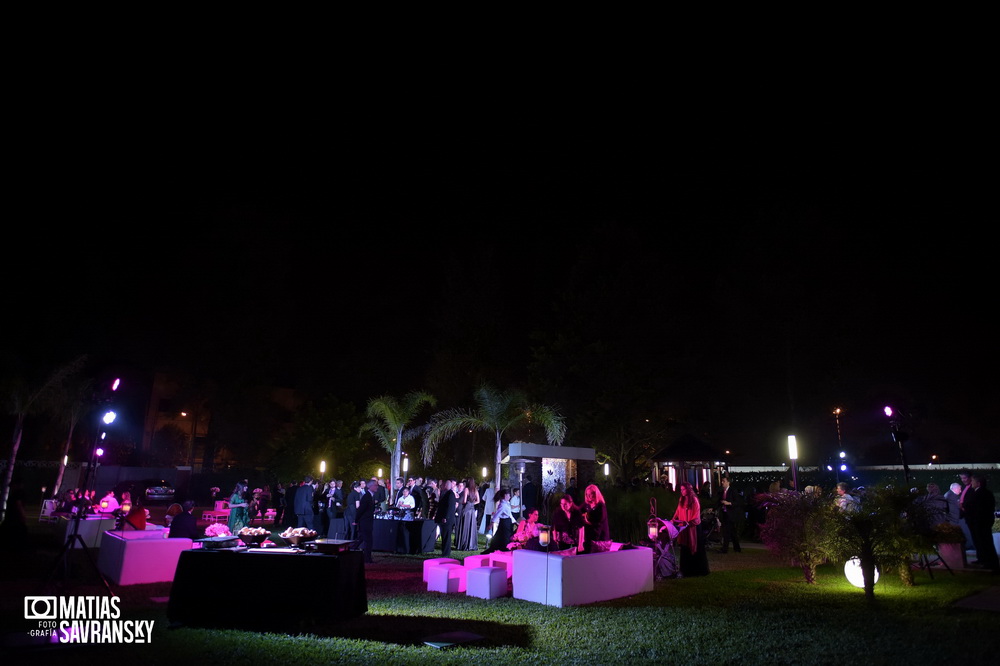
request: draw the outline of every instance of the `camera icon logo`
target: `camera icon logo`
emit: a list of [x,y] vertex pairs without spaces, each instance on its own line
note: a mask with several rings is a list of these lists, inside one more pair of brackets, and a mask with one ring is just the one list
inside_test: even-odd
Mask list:
[[57,619],[58,608],[57,597],[53,596],[26,596],[24,599],[24,617],[28,620],[52,620]]

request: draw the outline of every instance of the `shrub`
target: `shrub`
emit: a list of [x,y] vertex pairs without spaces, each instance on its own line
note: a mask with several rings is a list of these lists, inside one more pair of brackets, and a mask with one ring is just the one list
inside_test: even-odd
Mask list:
[[827,543],[832,514],[835,508],[830,498],[812,493],[779,492],[759,495],[757,501],[767,508],[767,518],[760,530],[761,539],[770,551],[785,558],[802,569],[806,582],[811,584],[816,582],[816,568],[828,559]]

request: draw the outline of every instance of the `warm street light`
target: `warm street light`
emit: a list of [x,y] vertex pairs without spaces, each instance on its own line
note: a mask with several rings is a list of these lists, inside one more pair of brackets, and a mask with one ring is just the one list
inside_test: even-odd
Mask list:
[[486,468],[485,465],[482,469],[482,475],[484,480],[486,479],[488,472],[487,466]]
[[799,489],[797,481],[797,465],[798,453],[796,437],[793,434],[788,437],[788,449],[789,457],[791,461],[791,465],[793,477],[792,483],[795,490],[798,491]]
[[105,413],[102,419],[104,423],[109,425],[115,421],[116,417],[116,413],[113,411],[109,411]]

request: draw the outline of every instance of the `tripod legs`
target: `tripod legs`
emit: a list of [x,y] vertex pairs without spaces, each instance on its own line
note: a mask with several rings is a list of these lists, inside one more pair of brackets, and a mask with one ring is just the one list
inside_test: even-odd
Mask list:
[[68,579],[69,561],[69,557],[75,543],[79,542],[79,546],[83,551],[92,568],[99,576],[109,596],[115,596],[108,581],[100,571],[89,549],[80,534],[75,531],[68,538],[59,556],[55,562],[48,578],[46,582],[51,582],[61,565],[63,570],[63,578],[64,582]]

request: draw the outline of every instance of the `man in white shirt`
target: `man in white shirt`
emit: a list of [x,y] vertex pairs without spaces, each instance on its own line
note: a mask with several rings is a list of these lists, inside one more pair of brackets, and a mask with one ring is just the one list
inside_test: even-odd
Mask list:
[[400,494],[396,504],[396,508],[399,509],[411,510],[415,509],[415,498],[411,495],[409,487],[404,487],[399,490]]
[[114,494],[114,492],[109,490],[107,494],[101,500],[99,504],[99,509],[100,513],[112,513],[118,509],[120,505]]

